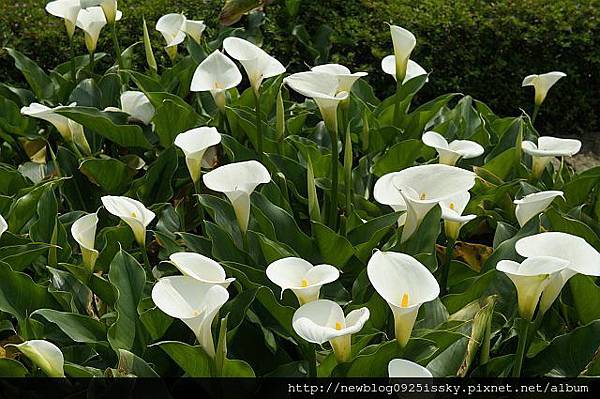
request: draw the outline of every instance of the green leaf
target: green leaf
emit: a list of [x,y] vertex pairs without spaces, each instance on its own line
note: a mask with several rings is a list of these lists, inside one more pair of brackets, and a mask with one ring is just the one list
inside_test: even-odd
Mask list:
[[33,61],[18,51],[10,48],[4,48],[15,61],[15,67],[20,70],[35,94],[37,98],[45,100],[51,100],[55,94],[55,88],[54,84],[47,74]]
[[130,350],[134,345],[137,333],[137,325],[139,322],[139,316],[137,310],[146,280],[146,276],[144,270],[132,256],[120,249],[111,263],[109,273],[109,280],[117,290],[117,298],[115,304],[115,309],[117,313],[117,318],[108,331],[108,339],[112,348],[116,350],[123,349]]
[[117,195],[122,194],[130,187],[132,180],[132,171],[126,164],[118,160],[111,158],[101,158],[99,159],[88,159],[83,162],[80,167],[80,171],[93,183],[102,188],[102,190],[108,194]]
[[316,238],[316,242],[319,248],[323,261],[327,263],[342,269],[346,263],[352,256],[354,253],[353,247],[346,238],[339,235],[328,227],[318,222],[313,222],[313,231]]
[[171,100],[167,99],[156,109],[156,113],[153,119],[155,126],[155,130],[159,137],[161,145],[166,148],[171,147],[177,135],[194,127],[199,123],[195,113],[187,107],[182,107]]
[[119,349],[119,361],[118,368],[121,372],[143,378],[155,378],[159,376],[152,368],[148,363],[139,357],[132,353],[126,350]]
[[177,152],[175,148],[171,147],[162,152],[154,162],[150,165],[144,177],[136,181],[135,186],[137,187],[136,192],[140,200],[147,205],[158,203],[168,202],[173,196],[173,190],[172,185],[174,176],[178,166]]
[[104,112],[94,108],[84,107],[65,107],[56,112],[81,124],[88,129],[124,147],[137,147],[147,149],[151,149],[152,145],[144,135],[142,130],[138,125],[127,125],[127,115],[122,113],[110,112]]
[[29,374],[28,370],[19,362],[15,360],[7,358],[0,358],[0,377],[6,378],[9,377],[24,377]]
[[88,316],[68,312],[64,312],[48,309],[40,309],[32,313],[32,316],[38,315],[43,317],[48,321],[55,324],[70,338],[76,342],[87,343],[97,343],[106,341],[106,327],[100,322]]
[[188,377],[209,377],[213,375],[213,361],[211,357],[206,354],[200,346],[192,346],[185,343],[174,341],[166,341],[157,343],[151,346],[158,346],[168,354],[171,359],[177,363],[185,372]]
[[600,288],[595,283],[592,277],[579,274],[572,277],[569,281],[570,289],[577,315],[582,324],[587,324],[595,320],[600,319],[600,308],[598,305],[600,302]]
[[422,151],[426,148],[421,140],[410,139],[395,144],[391,147],[382,155],[375,160],[373,168],[373,173],[379,177],[392,172],[397,172],[408,167],[413,166],[416,159],[422,156]]

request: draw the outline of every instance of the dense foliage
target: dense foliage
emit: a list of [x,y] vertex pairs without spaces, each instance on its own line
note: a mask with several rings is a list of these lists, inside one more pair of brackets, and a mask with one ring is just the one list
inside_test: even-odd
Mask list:
[[[578,1],[508,0],[490,2],[474,0],[451,2],[440,0],[412,1],[334,0],[326,2],[277,0],[267,8],[267,18],[263,27],[265,49],[290,64],[288,71],[301,71],[307,63],[312,65],[319,54],[301,43],[322,43],[324,55],[326,47],[331,46],[327,60],[370,72],[369,82],[383,95],[391,95],[393,88],[386,79],[376,75],[381,58],[389,52],[384,22],[392,22],[405,26],[419,36],[415,57],[429,71],[433,71],[436,77],[416,100],[422,102],[440,92],[461,92],[486,101],[491,107],[504,114],[515,115],[521,107],[527,109],[528,92],[518,87],[522,77],[533,71],[558,70],[566,72],[570,78],[570,85],[561,88],[561,93],[548,100],[550,105],[538,122],[541,131],[552,135],[577,135],[593,141],[600,128],[598,112],[600,105],[597,90],[588,90],[599,87],[600,8],[595,0]],[[43,66],[49,68],[64,60],[67,43],[59,28],[61,22],[45,14],[38,0],[22,0],[0,4],[0,45],[19,49]],[[122,36],[132,41],[140,39],[140,26],[143,15],[149,21],[156,21],[161,15],[174,10],[186,13],[191,19],[204,19],[212,29],[217,29],[221,0],[148,0],[143,2],[123,0],[124,18],[121,25]],[[8,57],[0,57],[0,75],[19,79]],[[285,4],[301,3],[292,17]],[[100,48],[108,51],[110,40],[101,43]],[[329,32],[330,40],[319,40]],[[245,17],[240,24],[251,23]]]
[[[0,315],[0,375],[139,376],[387,376],[390,360],[406,359],[424,366],[435,376],[592,376],[600,374],[600,291],[596,276],[600,275],[600,167],[576,173],[562,161],[579,150],[580,142],[556,140],[547,149],[535,126],[536,113],[504,118],[481,101],[459,93],[424,95],[425,88],[437,85],[438,71],[398,80],[372,66],[370,75],[398,88],[386,97],[359,74],[352,77],[341,68],[289,75],[280,63],[247,42],[226,37],[234,34],[255,39],[256,31],[209,30],[199,39],[202,26],[175,14],[169,61],[150,50],[165,45],[161,37],[134,44],[128,35],[116,36],[121,22],[109,23],[101,34],[127,46],[121,54],[94,52],[93,41],[85,39],[90,54],[66,57],[48,72],[16,48],[6,50],[27,84],[0,83]],[[538,85],[545,77],[534,77],[538,108],[561,115],[551,99],[571,85],[570,77],[562,78],[543,104]],[[394,53],[387,26],[378,35],[383,54]],[[392,26],[393,41],[413,40],[411,33]],[[400,78],[408,68],[399,61],[391,70]],[[75,53],[82,54],[81,31],[76,30]],[[522,75],[512,91],[524,90],[533,99],[533,89],[520,89]],[[551,246],[537,244],[541,237],[554,237]],[[417,93],[424,97],[421,105],[412,104]],[[489,75],[489,83],[508,81]],[[141,22],[134,36],[143,36]]]

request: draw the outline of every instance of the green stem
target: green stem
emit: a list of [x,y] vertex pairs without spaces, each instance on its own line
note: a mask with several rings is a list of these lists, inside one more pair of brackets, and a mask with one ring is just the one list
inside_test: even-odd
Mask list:
[[517,351],[515,355],[515,362],[512,373],[512,377],[520,377],[523,360],[525,353],[527,337],[529,325],[529,321],[524,319],[517,319],[517,323],[519,324],[518,343]]
[[71,37],[70,42],[70,49],[71,59],[70,63],[71,69],[71,74],[73,82],[76,83],[76,75],[75,56],[75,50],[74,41]]
[[345,214],[349,217],[351,212],[352,198],[352,166],[353,160],[351,136],[349,127],[346,132],[346,137],[344,147],[344,174],[345,182],[344,180],[345,190],[346,210]]
[[151,272],[151,267],[148,255],[146,246],[144,245],[140,245],[144,263],[145,269],[149,272]]
[[396,92],[395,97],[394,111],[393,116],[394,126],[399,127],[400,123],[401,115],[401,111],[400,107],[402,98],[401,97],[402,78],[398,77]]
[[123,69],[123,64],[120,47],[118,38],[117,33],[117,26],[116,22],[112,24],[112,36],[113,44],[116,55],[117,62],[119,67],[119,71]]
[[94,74],[95,64],[95,57],[94,52],[90,52],[89,55],[89,64],[90,74],[92,75]]
[[486,364],[489,360],[491,333],[491,321],[492,317],[490,316],[486,323],[485,329],[480,355],[480,364],[482,365]]
[[453,255],[455,240],[448,239],[447,243],[446,252],[446,261],[443,267],[440,282],[440,297],[445,295],[448,290],[447,284],[448,286],[448,281],[449,271]]
[[531,120],[532,122],[532,126],[535,122],[540,108],[540,104],[535,104],[534,109]]
[[254,91],[255,103],[256,120],[257,132],[257,138],[258,142],[257,146],[257,150],[259,154],[259,158],[262,162],[263,156],[263,136],[262,119],[260,107],[260,93]]
[[330,130],[331,144],[332,149],[331,164],[331,200],[329,206],[328,219],[329,217],[329,227],[336,231],[337,223],[338,187],[339,183],[338,180],[338,145],[337,128],[333,128]]

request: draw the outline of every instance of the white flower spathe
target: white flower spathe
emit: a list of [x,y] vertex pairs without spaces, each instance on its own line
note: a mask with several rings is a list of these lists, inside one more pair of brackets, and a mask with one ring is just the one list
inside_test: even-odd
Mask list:
[[522,227],[532,218],[543,212],[551,203],[556,197],[563,196],[563,192],[550,190],[551,191],[545,191],[532,193],[518,200],[514,200],[514,204],[516,205],[515,214],[519,224]]
[[399,26],[394,25],[390,25],[390,31],[393,43],[396,66],[396,71],[395,75],[403,82],[407,74],[407,68],[411,54],[416,45],[416,38],[411,32]]
[[281,288],[281,297],[286,289],[292,290],[298,299],[300,305],[319,299],[320,290],[323,285],[336,281],[340,274],[338,269],[330,265],[325,264],[313,266],[310,262],[298,257],[286,257],[273,262],[266,268],[266,274],[270,281],[277,285]]
[[213,127],[200,127],[183,132],[176,136],[174,144],[184,152],[187,166],[193,182],[196,183],[200,180],[201,170],[206,152],[208,149],[215,146],[221,142],[221,134]]
[[182,320],[194,333],[200,345],[209,356],[214,357],[215,353],[214,341],[212,335],[211,326],[212,322],[222,306],[226,303],[229,297],[228,291],[221,285],[208,284],[189,276],[172,276],[159,279],[152,289],[152,298],[157,307],[167,315]]
[[439,156],[439,162],[446,165],[454,166],[459,159],[465,159],[476,158],[484,153],[484,148],[479,144],[473,141],[465,140],[456,140],[449,143],[443,136],[436,132],[432,131],[429,131],[423,134],[422,139],[424,144],[435,149]]
[[240,229],[244,235],[247,230],[250,213],[250,196],[259,184],[265,184],[271,182],[271,177],[267,169],[260,162],[252,160],[228,164],[217,168],[208,173],[203,176],[203,183],[211,190],[220,192],[226,195],[232,204],[237,218]]
[[561,272],[553,277],[543,293],[540,303],[540,310],[543,314],[548,310],[560,293],[563,287],[570,278],[578,273],[591,276],[600,276],[600,253],[592,246],[580,237],[565,233],[559,232],[546,232],[522,238],[516,242],[515,247],[518,254],[527,258],[531,257],[548,256],[566,260],[568,264]]
[[[403,84],[416,77],[428,74],[426,70],[416,62],[409,59],[407,65],[406,71],[404,79],[402,83]],[[384,73],[391,75],[396,81],[396,62],[395,55],[388,55],[382,59],[381,67]],[[427,77],[425,81],[428,82],[429,78]]]
[[86,9],[90,7],[99,6],[102,10],[105,17],[107,23],[112,24],[121,19],[121,12],[117,10],[117,0],[81,0],[81,7]]
[[8,229],[8,224],[2,215],[0,215],[0,238]]
[[536,256],[525,259],[522,263],[515,262],[510,260],[502,260],[495,265],[497,270],[503,272],[508,276],[515,286],[517,290],[519,313],[521,317],[527,320],[532,320],[540,298],[544,290],[550,283],[564,268],[568,266],[569,262],[563,259],[549,256]]
[[71,234],[80,247],[84,264],[92,273],[94,270],[95,263],[100,253],[95,248],[95,241],[98,219],[96,212],[91,214],[85,215],[75,221],[71,227]]
[[193,76],[191,83],[191,90],[196,92],[209,91],[213,97],[220,110],[224,111],[226,99],[225,95],[225,91],[235,87],[242,81],[242,75],[235,63],[228,57],[216,49],[198,66]]
[[104,206],[108,212],[118,217],[128,224],[132,230],[138,244],[143,247],[145,246],[146,227],[150,224],[155,217],[155,213],[148,209],[140,202],[134,199],[122,196],[103,196],[101,199]]
[[574,139],[565,139],[548,136],[543,136],[538,138],[537,145],[530,141],[522,141],[522,149],[524,152],[532,157],[532,174],[536,177],[540,177],[542,174],[547,164],[555,157],[561,157],[572,156],[579,152],[581,148],[581,141]]
[[18,344],[9,344],[6,346],[12,346],[16,348],[28,358],[32,362],[42,370],[48,377],[57,378],[65,377],[64,370],[64,357],[62,352],[56,345],[44,340],[31,340]]
[[203,21],[198,21],[188,20],[184,14],[174,13],[163,15],[156,23],[156,30],[161,33],[166,42],[165,49],[171,59],[174,59],[177,53],[177,46],[185,40],[186,35],[192,38],[196,43],[200,43],[202,35],[206,27]]
[[220,285],[227,289],[236,278],[227,278],[223,267],[217,262],[210,258],[200,254],[191,252],[178,252],[170,255],[170,263],[174,265],[182,274],[192,277],[197,280],[212,285]]
[[294,314],[292,322],[293,329],[300,337],[309,342],[321,345],[329,341],[334,351],[336,359],[340,363],[349,361],[351,356],[351,335],[360,331],[370,316],[369,310],[365,307],[351,311],[346,317],[341,307],[333,301],[321,299],[302,305]]
[[445,231],[446,237],[452,240],[456,240],[463,225],[476,218],[476,215],[462,215],[470,199],[470,193],[466,191],[442,200],[439,203],[442,213],[442,218],[444,221]]
[[56,0],[48,3],[45,8],[48,13],[52,15],[63,19],[65,24],[68,36],[71,39],[73,36],[76,26],[78,15],[81,9],[80,0]]
[[525,77],[522,83],[522,87],[529,86],[533,86],[535,90],[535,104],[539,106],[545,99],[550,88],[562,78],[568,76],[565,73],[557,71],[547,73],[538,75],[535,74]]
[[239,61],[245,70],[251,85],[255,93],[258,94],[263,80],[272,77],[282,74],[286,71],[285,67],[276,59],[267,53],[259,47],[248,41],[237,37],[228,37],[223,42],[223,47],[229,56]]
[[368,72],[357,72],[353,73],[346,67],[342,65],[338,64],[325,64],[312,67],[311,70],[315,72],[328,74],[334,76],[338,79],[338,90],[342,92],[350,92],[355,82],[359,79],[368,75]]
[[[88,7],[90,8],[85,8],[80,11],[76,23],[77,26],[84,31],[85,38],[85,42],[87,49],[90,54],[95,52],[101,31],[107,23],[104,11],[101,7]],[[116,11],[116,20],[120,20],[122,16],[121,11]]]
[[429,378],[433,377],[430,371],[424,367],[414,362],[404,359],[392,359],[388,365],[388,374],[390,378]]
[[388,303],[394,316],[396,338],[401,347],[405,347],[409,339],[420,307],[423,303],[431,301],[438,297],[440,290],[439,284],[429,270],[417,260],[409,255],[401,253],[376,251],[369,260],[367,267],[367,275],[372,285],[380,296]]

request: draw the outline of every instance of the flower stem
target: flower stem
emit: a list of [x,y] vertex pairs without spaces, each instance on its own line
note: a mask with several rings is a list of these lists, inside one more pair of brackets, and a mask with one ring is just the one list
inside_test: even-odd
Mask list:
[[518,329],[518,344],[517,351],[515,355],[515,362],[512,373],[512,377],[520,377],[523,360],[525,353],[527,337],[529,325],[530,324],[528,320],[519,318],[517,322],[519,326]]
[[540,104],[535,103],[534,109],[531,120],[532,121],[532,125],[534,124],[538,114],[540,108]]
[[449,271],[452,260],[454,249],[455,241],[449,238],[447,242],[446,253],[446,261],[443,267],[441,276],[440,281],[440,297],[445,295],[448,291],[447,287],[448,283]]
[[400,108],[401,100],[402,100],[401,95],[402,79],[398,78],[396,91],[395,98],[395,102],[394,107],[393,118],[394,126],[399,127],[400,121],[401,112]]
[[490,345],[491,335],[491,315],[486,322],[485,330],[480,353],[480,364],[482,365],[486,364],[489,360]]
[[260,107],[260,93],[254,90],[255,104],[256,119],[257,135],[257,150],[259,154],[259,158],[262,162],[263,156],[263,136],[262,119]]
[[344,165],[345,191],[346,209],[345,214],[350,217],[352,201],[352,165],[353,161],[352,144],[350,131],[347,127],[344,148]]
[[332,149],[331,164],[331,200],[329,206],[329,211],[328,215],[329,221],[329,227],[336,231],[337,224],[338,186],[338,145],[337,128],[333,128],[330,130],[331,144]]
[[118,38],[117,33],[117,25],[115,21],[113,24],[112,22],[112,36],[113,44],[116,55],[117,62],[119,67],[119,70],[123,69],[123,64],[120,47]]
[[92,75],[94,74],[95,64],[95,56],[94,52],[90,52],[89,55],[89,64],[90,74]]
[[140,245],[142,253],[145,268],[147,271],[151,271],[151,267],[148,255],[146,246],[144,245]]
[[70,47],[71,59],[70,63],[71,69],[71,74],[73,82],[76,83],[76,75],[75,56],[75,50],[74,41],[71,37],[70,42]]

